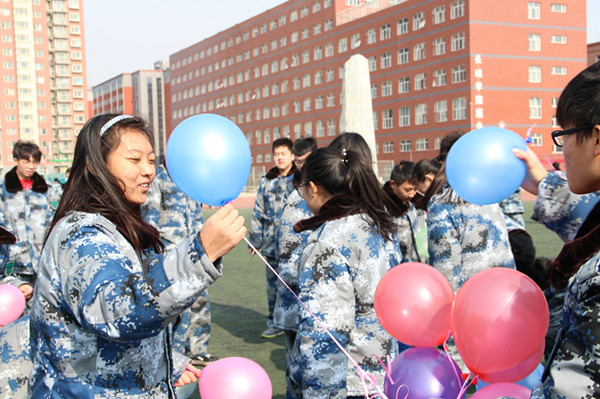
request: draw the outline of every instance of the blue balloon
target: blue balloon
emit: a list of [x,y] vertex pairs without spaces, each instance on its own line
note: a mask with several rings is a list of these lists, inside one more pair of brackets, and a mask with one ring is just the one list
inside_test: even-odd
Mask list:
[[224,117],[214,114],[199,114],[186,119],[175,128],[168,141],[166,151],[166,158],[169,174],[177,186],[186,194],[195,200],[208,205],[221,206],[237,198],[243,189],[249,177],[251,166],[251,156],[250,147],[244,134],[235,123]]
[[[543,376],[544,366],[540,363],[532,373],[523,379],[514,383],[527,388],[532,391],[536,386],[540,384]],[[491,384],[484,381],[480,380],[479,381],[475,389],[479,390],[484,387]]]
[[515,132],[506,129],[494,127],[487,127],[474,130],[464,135],[455,142],[448,154],[446,160],[446,175],[451,188],[463,199],[469,202],[482,205],[497,203],[505,199],[517,190],[525,177],[526,169],[525,163],[516,157],[512,151],[514,147],[527,151],[525,140]]

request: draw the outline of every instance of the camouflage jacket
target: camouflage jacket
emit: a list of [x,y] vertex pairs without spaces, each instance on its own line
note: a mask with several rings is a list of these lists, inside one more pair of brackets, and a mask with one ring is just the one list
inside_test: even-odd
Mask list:
[[[372,221],[364,214],[354,214],[338,219],[327,221],[311,233],[300,260],[299,296],[303,302],[359,364],[366,373],[376,378],[379,384],[383,384],[384,370],[375,355],[384,360],[388,355],[394,357],[397,350],[397,343],[380,325],[374,310],[374,296],[377,285],[383,275],[392,267],[400,263],[403,255],[396,241],[384,241],[383,237],[374,231]],[[360,378],[353,364],[307,312],[303,308],[300,315],[298,332],[292,355],[293,363],[290,367],[292,379],[301,387],[303,397],[312,399],[329,398],[341,399],[350,396],[365,396]]]
[[427,232],[426,223],[426,212],[417,208],[410,202],[408,209],[402,216],[395,218],[396,223],[398,226],[397,235],[400,247],[404,256],[403,262],[416,262],[427,263],[428,254],[426,248],[421,248],[421,244],[426,244],[426,240],[418,239]]
[[[303,219],[309,218],[313,216],[312,212],[308,207],[305,201],[301,198],[295,189],[289,196],[282,213],[280,227],[277,239],[278,272],[280,276],[297,295],[298,291],[298,266],[301,255],[311,231],[304,231],[297,233],[293,231],[294,224]],[[299,303],[292,293],[278,280],[277,293],[273,319],[274,324],[281,329],[297,331],[298,319]]]
[[87,398],[157,398],[174,397],[173,385],[185,367],[187,359],[171,350],[169,324],[196,299],[198,295],[221,276],[221,265],[215,265],[208,259],[198,238],[194,235],[162,256],[147,250],[142,262],[133,248],[110,221],[99,215],[74,212],[60,220],[50,234],[40,259],[38,277],[31,315],[31,345],[33,360],[33,369],[29,380],[32,398],[47,398],[57,396]]
[[30,344],[30,330],[29,315],[25,315],[13,322],[0,328],[0,356],[2,360],[2,367],[0,367],[0,397],[4,398],[19,399],[23,399],[27,397],[28,391],[28,377],[32,368]]
[[2,275],[13,275],[30,277],[35,275],[35,267],[39,258],[47,231],[62,193],[62,187],[56,183],[46,183],[44,179],[36,173],[33,177],[33,185],[31,189],[24,191],[17,176],[15,167],[5,175],[5,179],[0,184],[0,227],[13,234],[16,238],[16,244],[7,244],[0,246],[1,271]]
[[582,195],[573,194],[568,187],[567,181],[562,173],[551,172],[540,182],[532,219],[544,225],[549,229],[557,233],[560,238],[566,242],[572,240],[575,236],[581,225],[596,205],[600,200],[600,196],[599,192]]
[[455,292],[462,286],[467,279],[482,270],[493,267],[507,267],[515,269],[514,259],[511,251],[504,217],[498,205],[479,205],[463,202],[447,183],[442,191],[432,197],[428,207],[427,217],[429,260],[431,265],[443,273],[449,281]]
[[521,188],[518,188],[516,191],[504,200],[499,203],[499,205],[505,218],[507,229],[509,231],[517,229],[525,230],[525,224],[523,216],[524,212],[523,204],[521,198]]
[[293,189],[292,176],[288,175],[284,176],[277,176],[274,167],[266,176],[262,178],[255,200],[249,235],[249,241],[256,249],[260,249],[264,256],[272,259],[276,259],[277,254],[275,241],[280,222],[280,217],[288,195]]

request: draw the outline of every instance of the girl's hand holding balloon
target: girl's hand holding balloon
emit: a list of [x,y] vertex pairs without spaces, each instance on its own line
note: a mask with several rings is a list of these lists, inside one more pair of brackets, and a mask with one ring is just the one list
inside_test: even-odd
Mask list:
[[22,284],[19,288],[25,299],[25,300],[29,300],[32,296],[33,292],[33,288],[32,285],[28,284]]
[[188,384],[197,382],[201,375],[201,370],[198,369],[190,364],[189,363],[183,373],[178,380],[174,385],[176,387],[180,387]]
[[199,238],[204,246],[207,255],[212,263],[227,253],[237,245],[244,237],[246,233],[246,229],[244,226],[244,218],[240,216],[238,211],[229,204],[227,204],[206,220],[205,224],[199,234]]
[[525,162],[526,168],[526,175],[520,187],[533,194],[537,195],[539,183],[548,173],[548,172],[534,152],[529,147],[526,151],[515,148],[513,152],[515,156]]

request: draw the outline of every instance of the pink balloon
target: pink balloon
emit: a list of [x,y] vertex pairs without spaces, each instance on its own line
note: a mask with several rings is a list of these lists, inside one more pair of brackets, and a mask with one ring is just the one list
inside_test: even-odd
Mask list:
[[530,375],[538,366],[544,354],[545,340],[542,340],[534,353],[524,361],[509,369],[489,374],[480,374],[479,378],[483,381],[491,383],[506,382],[517,382]]
[[441,345],[445,340],[450,330],[450,318],[454,293],[449,283],[442,273],[431,266],[415,262],[401,264],[389,270],[380,281],[375,292],[374,303],[375,310],[380,323],[387,332],[401,342],[411,346],[422,347],[431,347]]
[[540,348],[540,343],[544,340],[549,320],[549,312],[546,300],[538,285],[530,278],[522,273],[508,268],[499,267],[485,270],[474,275],[458,290],[452,310],[452,332],[459,354],[469,369],[476,375],[491,375],[511,369],[531,358]]
[[228,357],[216,361],[210,364],[203,369],[199,382],[199,388],[200,394],[203,399],[271,399],[272,395],[272,385],[268,375],[264,369],[258,364],[250,359],[239,357]]
[[531,390],[523,386],[512,383],[495,383],[484,387],[473,394],[469,399],[496,399],[500,397],[508,397],[516,399],[529,399],[531,394]]
[[0,325],[6,325],[18,319],[22,314],[25,308],[25,299],[23,294],[17,287],[6,284],[0,284]]

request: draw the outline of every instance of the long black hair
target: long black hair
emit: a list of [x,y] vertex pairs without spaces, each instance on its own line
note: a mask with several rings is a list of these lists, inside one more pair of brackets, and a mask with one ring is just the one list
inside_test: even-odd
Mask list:
[[160,235],[158,231],[143,220],[140,211],[140,206],[132,206],[126,199],[118,180],[110,173],[106,161],[109,154],[120,144],[121,136],[125,130],[135,130],[143,133],[154,148],[153,135],[151,130],[143,119],[136,117],[128,117],[114,124],[101,135],[100,131],[107,122],[120,115],[116,114],[103,114],[91,118],[84,126],[78,136],[74,153],[74,158],[69,178],[66,183],[62,197],[50,226],[50,230],[55,226],[57,222],[70,212],[75,211],[100,214],[115,224],[117,228],[130,243],[139,254],[143,249],[153,246],[157,252],[162,252],[164,247],[160,240]]
[[387,207],[396,207],[395,203],[391,199],[382,189],[370,163],[366,163],[364,157],[355,151],[329,147],[318,149],[311,153],[302,169],[303,183],[312,182],[323,187],[334,196],[342,196],[353,199],[348,207],[356,210],[360,210],[369,215],[378,230],[387,240],[391,240],[397,228],[392,217],[387,211]]

